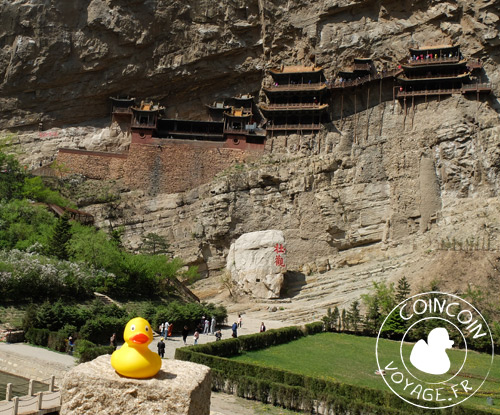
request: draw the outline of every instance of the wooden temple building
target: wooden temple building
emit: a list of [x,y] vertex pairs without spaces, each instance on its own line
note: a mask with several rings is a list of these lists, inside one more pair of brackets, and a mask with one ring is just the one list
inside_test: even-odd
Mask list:
[[491,92],[491,85],[482,83],[480,73],[482,66],[479,60],[470,62],[461,54],[459,46],[444,45],[442,46],[427,46],[409,49],[410,55],[406,63],[401,65],[403,72],[397,76],[396,98],[402,98],[420,96],[434,96],[475,93],[479,94]]
[[266,131],[257,125],[261,120],[261,116],[255,112],[255,107],[252,95],[241,95],[230,99],[235,105],[229,105],[224,102],[215,103],[207,106],[209,120],[202,120],[174,119],[162,117],[165,108],[151,102],[142,102],[136,107],[134,99],[111,98],[113,104],[112,109],[112,117],[113,121],[123,120],[122,115],[127,114],[130,121],[130,128],[133,143],[152,144],[154,139],[166,139],[200,141],[222,142],[224,147],[246,150],[264,150]]
[[276,131],[281,132],[312,132],[320,130],[322,126],[328,119],[328,105],[326,80],[322,68],[314,66],[283,66],[279,69],[269,70],[272,77],[272,84],[263,88],[268,102],[258,105],[267,119],[266,130],[272,134]]
[[194,120],[166,118],[162,116],[164,108],[151,102],[143,102],[136,106],[134,98],[126,97],[112,98],[112,121],[129,123],[133,142],[140,143],[152,142],[152,138],[219,142],[224,147],[230,148],[263,150],[267,135],[298,133],[314,134],[322,129],[323,124],[333,119],[340,119],[391,99],[403,99],[406,107],[406,97],[420,97],[475,93],[477,97],[491,92],[491,85],[482,81],[482,64],[480,60],[468,61],[462,54],[458,45],[444,45],[409,48],[409,58],[396,68],[388,69],[386,64],[377,68],[372,58],[355,58],[350,67],[340,69],[332,81],[326,80],[322,67],[312,66],[284,66],[268,71],[273,81],[262,88],[267,100],[256,105],[253,95],[243,94],[206,105],[208,120]]
[[135,104],[135,98],[125,97],[110,97],[111,101],[111,106],[112,122],[131,122],[132,112],[132,108]]

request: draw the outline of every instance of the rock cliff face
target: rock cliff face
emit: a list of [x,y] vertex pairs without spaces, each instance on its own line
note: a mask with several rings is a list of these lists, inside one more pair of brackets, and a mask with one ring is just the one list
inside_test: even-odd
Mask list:
[[288,0],[223,0],[216,4],[207,0],[133,1],[127,0],[39,1],[20,0],[0,3],[0,127],[37,128],[40,119],[46,127],[86,121],[90,126],[49,130],[58,136],[28,131],[18,136],[23,160],[33,166],[54,156],[58,145],[95,150],[124,150],[129,143],[124,131],[101,130],[102,122],[94,121],[108,114],[108,95],[124,94],[161,100],[169,116],[202,117],[205,103],[241,92],[259,94],[267,67],[313,61],[325,68],[327,77],[351,63],[353,57],[371,56],[378,66],[386,63],[391,67],[406,58],[410,44],[460,44],[463,55],[484,60],[484,80],[494,83],[491,97],[479,100],[458,96],[416,102],[405,111],[397,102],[385,101],[339,121],[330,122],[320,134],[314,137],[294,135],[268,139],[266,156],[224,172],[211,183],[181,194],[148,196],[146,192],[121,189],[121,200],[106,206],[84,202],[100,226],[125,225],[125,242],[132,248],[137,247],[142,233],[155,232],[167,236],[176,254],[207,272],[224,269],[230,243],[246,232],[274,229],[283,231],[287,244],[287,269],[294,272],[320,272],[346,265],[344,256],[337,254],[354,248],[381,249],[400,244],[434,247],[450,239],[461,241],[482,235],[493,245],[497,241],[500,216],[492,200],[499,195],[500,167],[498,104],[500,72],[499,1],[448,1]]
[[214,3],[208,0],[153,0],[147,1],[109,0],[57,1],[33,0],[17,0],[0,2],[0,127],[35,126],[42,120],[47,127],[92,120],[106,116],[109,110],[108,95],[127,94],[140,98],[151,97],[165,105],[170,116],[199,117],[205,112],[203,106],[216,98],[242,92],[259,92],[266,67],[313,61],[326,68],[327,76],[351,62],[353,57],[371,56],[380,64],[387,63],[392,67],[406,57],[409,43],[432,44],[458,43],[466,56],[484,59],[488,79],[496,84],[499,79],[499,34],[498,0],[466,1],[407,0],[403,1],[339,0],[224,0]]
[[[444,239],[453,237],[464,240],[469,237],[488,234],[492,243],[497,236],[498,215],[490,213],[489,220],[469,216],[457,219],[469,201],[488,204],[489,198],[496,197],[500,190],[498,137],[500,130],[497,113],[489,104],[469,100],[460,96],[417,105],[406,117],[398,103],[384,105],[368,110],[346,120],[340,131],[327,133],[308,139],[292,136],[287,139],[287,147],[301,140],[309,144],[300,151],[288,153],[284,137],[275,138],[274,152],[257,161],[238,166],[222,174],[211,183],[182,194],[164,194],[152,197],[141,191],[123,193],[121,203],[114,202],[112,213],[100,205],[86,206],[101,225],[107,226],[110,218],[117,225],[126,225],[125,238],[131,247],[138,247],[141,234],[152,231],[165,235],[172,243],[175,252],[204,271],[224,269],[230,244],[244,233],[272,229],[282,230],[287,244],[287,270],[304,272],[325,271],[338,265],[337,252],[376,244],[384,246],[415,241],[429,229],[436,229],[431,241],[424,238],[420,243],[434,248]],[[364,134],[355,141],[353,132],[355,123],[363,128]]]

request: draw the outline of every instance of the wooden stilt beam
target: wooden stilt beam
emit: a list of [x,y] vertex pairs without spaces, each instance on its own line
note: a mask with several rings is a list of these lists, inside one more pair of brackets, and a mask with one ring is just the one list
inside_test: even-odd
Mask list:
[[368,85],[367,93],[367,97],[366,114],[366,136],[365,140],[368,140],[369,126],[369,104],[370,92],[370,88]]
[[354,124],[354,141],[356,144],[356,126],[357,108],[357,99],[356,88],[354,88],[354,120],[353,118]]

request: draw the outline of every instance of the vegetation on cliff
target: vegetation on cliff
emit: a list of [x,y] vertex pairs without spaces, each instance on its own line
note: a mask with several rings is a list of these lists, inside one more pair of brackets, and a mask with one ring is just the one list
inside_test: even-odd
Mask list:
[[[110,236],[103,231],[71,221],[65,215],[57,219],[47,210],[44,204],[51,203],[66,207],[72,206],[71,202],[44,185],[41,178],[28,176],[13,156],[0,152],[0,276],[1,280],[0,293],[4,301],[40,301],[61,298],[85,300],[97,292],[126,299],[149,298],[174,294],[167,280],[176,276],[184,264],[179,258],[171,259],[165,255],[167,244],[156,237],[154,246],[163,248],[140,254],[134,254],[126,251],[121,247],[119,231]],[[153,237],[148,235],[147,242]]]

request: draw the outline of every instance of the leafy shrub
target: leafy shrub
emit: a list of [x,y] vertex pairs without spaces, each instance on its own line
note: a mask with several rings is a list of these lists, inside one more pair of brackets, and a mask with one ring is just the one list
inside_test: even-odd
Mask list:
[[48,338],[47,341],[47,347],[53,350],[60,351],[58,352],[63,352],[67,351],[68,343],[67,344],[68,338],[63,335],[62,333],[56,332],[49,332]]
[[75,344],[75,354],[78,359],[79,363],[83,363],[92,360],[101,355],[113,353],[113,348],[110,346],[99,346],[87,340],[77,340]]
[[46,329],[39,329],[31,327],[26,333],[25,337],[28,342],[32,344],[46,347],[48,344],[48,340],[50,332],[50,330]]
[[115,332],[119,340],[123,333],[125,326],[129,319],[127,317],[121,318],[102,316],[97,316],[87,321],[81,328],[79,334],[80,338],[92,341],[98,344],[102,344],[109,345],[109,340],[112,334]]
[[311,335],[323,332],[324,330],[324,323],[321,321],[317,322],[310,323],[305,325],[305,331],[306,335]]

